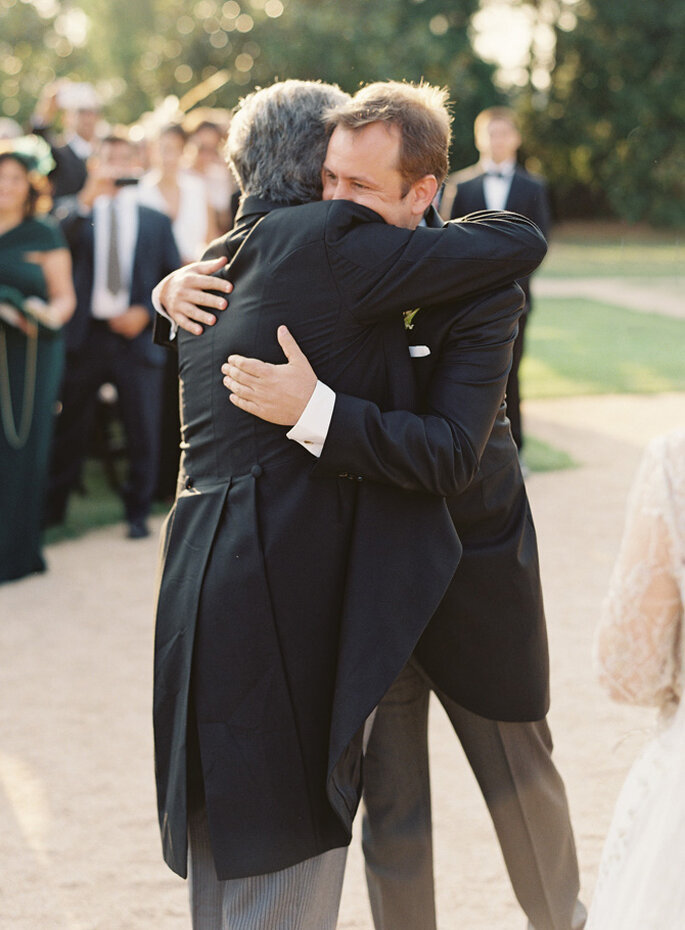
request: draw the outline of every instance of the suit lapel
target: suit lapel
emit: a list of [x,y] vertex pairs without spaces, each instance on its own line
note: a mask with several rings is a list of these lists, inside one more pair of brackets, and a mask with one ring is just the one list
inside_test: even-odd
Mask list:
[[515,212],[523,212],[520,203],[523,184],[523,178],[520,169],[517,167],[513,175],[506,203],[505,209]]
[[141,252],[143,242],[145,238],[143,234],[143,225],[145,221],[144,217],[144,213],[137,205],[137,224],[136,241],[134,253],[133,264],[131,270],[131,276],[130,299],[133,304],[136,293],[141,289],[137,287],[139,270],[145,266]]
[[474,179],[473,188],[473,201],[470,212],[474,212],[480,210],[487,209],[484,192],[484,174],[481,174]]

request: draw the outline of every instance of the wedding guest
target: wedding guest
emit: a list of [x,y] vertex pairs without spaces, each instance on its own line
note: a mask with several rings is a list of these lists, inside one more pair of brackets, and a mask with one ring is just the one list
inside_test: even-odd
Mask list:
[[179,124],[169,124],[161,132],[154,148],[152,170],[141,178],[138,191],[140,203],[167,214],[171,221],[174,235],[183,264],[199,259],[208,242],[217,236],[217,231],[210,208],[204,180],[198,174],[184,170],[183,159],[186,143],[186,133]]
[[239,195],[238,187],[226,163],[223,153],[226,137],[226,132],[219,123],[210,119],[202,119],[190,133],[188,143],[189,164],[192,170],[204,178],[211,207],[219,234],[223,234],[232,227],[235,209]]
[[681,930],[685,911],[685,885],[682,880],[682,855],[685,832],[685,708],[681,699],[683,683],[683,606],[685,602],[685,428],[680,428],[649,443],[630,495],[625,530],[594,644],[595,660],[600,680],[614,700],[659,708],[660,728],[631,768],[619,796],[603,852],[596,890],[586,930]]
[[[56,206],[61,198],[78,193],[86,182],[87,174],[86,164],[94,149],[96,140],[96,132],[101,113],[101,101],[94,87],[87,83],[75,83],[64,80],[47,85],[42,92],[31,120],[31,125],[34,132],[44,137],[50,143],[55,164],[49,176],[52,187],[52,193]],[[54,137],[54,124],[60,116],[64,129],[64,137],[59,140]]]
[[70,494],[78,482],[88,447],[97,395],[102,384],[109,382],[116,387],[121,418],[127,442],[129,471],[122,491],[130,539],[140,539],[150,534],[146,522],[156,488],[160,456],[160,406],[164,353],[151,342],[151,320],[154,312],[149,295],[155,283],[180,263],[168,216],[140,204],[133,188],[126,183],[134,168],[134,152],[127,138],[113,135],[101,140],[96,156],[89,163],[89,180],[76,198],[62,204],[58,214],[72,254],[78,307],[66,330],[67,356],[61,395],[62,408],[56,424],[46,517],[49,523],[61,523],[65,517]]
[[46,185],[45,173],[53,163],[46,143],[43,165],[36,156],[12,150],[0,152],[0,305],[3,309],[0,332],[0,583],[46,569],[41,550],[41,525],[55,406],[65,357],[61,327],[73,313],[75,304],[70,255],[58,227],[51,219],[38,214],[40,184]]
[[[187,136],[180,124],[168,124],[161,132],[152,150],[153,168],[142,177],[138,190],[139,202],[166,214],[171,221],[174,236],[183,264],[190,262],[201,256],[208,242],[218,234],[204,178],[184,168],[184,156]],[[180,431],[177,366],[173,357],[167,356],[164,363],[161,420],[160,468],[155,496],[159,500],[171,502],[175,493],[180,453]]]
[[[543,179],[532,174],[516,161],[522,141],[515,112],[507,107],[491,107],[478,114],[474,123],[474,141],[480,156],[478,163],[452,175],[447,180],[440,208],[442,216],[456,218],[482,209],[511,210],[519,213],[534,221],[547,238],[550,226],[550,208],[546,185]],[[521,317],[506,392],[507,411],[514,440],[520,453],[524,444],[520,406],[519,369],[524,350],[525,329],[532,303],[528,277],[518,282],[524,292],[526,303]]]

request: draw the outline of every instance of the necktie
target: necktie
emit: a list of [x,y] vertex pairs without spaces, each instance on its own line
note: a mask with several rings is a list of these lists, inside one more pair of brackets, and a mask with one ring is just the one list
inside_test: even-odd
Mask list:
[[121,291],[122,287],[121,269],[119,260],[118,225],[117,213],[114,199],[109,203],[109,234],[107,268],[107,289],[113,294],[117,294]]

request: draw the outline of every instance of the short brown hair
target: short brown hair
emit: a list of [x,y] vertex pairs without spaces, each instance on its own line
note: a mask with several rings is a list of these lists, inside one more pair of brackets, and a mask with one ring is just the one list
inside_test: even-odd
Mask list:
[[406,82],[387,81],[372,83],[360,89],[348,102],[326,114],[326,123],[332,129],[340,126],[354,131],[376,122],[398,126],[401,134],[399,170],[408,186],[426,175],[434,175],[440,185],[446,176],[448,169],[448,153],[451,134],[451,115],[447,109],[448,93],[446,89],[422,83],[417,85]]
[[474,123],[474,135],[477,137],[481,130],[485,129],[493,120],[501,120],[510,124],[515,130],[519,131],[518,119],[515,111],[508,107],[500,106],[493,106],[481,111],[476,117]]

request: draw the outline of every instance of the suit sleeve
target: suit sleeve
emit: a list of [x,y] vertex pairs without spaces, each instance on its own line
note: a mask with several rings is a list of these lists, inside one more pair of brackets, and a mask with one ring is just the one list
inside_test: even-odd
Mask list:
[[548,237],[551,226],[551,211],[547,185],[545,181],[539,178],[535,178],[536,189],[532,199],[530,217],[540,229],[545,237]]
[[[159,213],[155,218],[157,228],[155,232],[158,246],[156,276],[157,282],[179,268],[182,263],[169,218]],[[159,315],[155,310],[152,301],[152,287],[146,294],[145,305],[148,310],[153,327],[153,340],[157,342],[155,332]]]
[[400,410],[382,413],[375,404],[359,398],[338,394],[326,440],[314,473],[329,475],[350,474],[408,490],[450,496],[465,489],[476,473],[504,394],[523,295],[518,286],[511,286],[473,301],[455,319],[443,344],[429,386],[425,416]]
[[[540,231],[533,222],[517,214],[483,211],[439,228],[420,227],[414,230],[403,229],[378,222],[370,222],[361,215],[351,222],[348,214],[331,211],[331,227],[327,232],[327,250],[330,264],[343,303],[360,324],[366,325],[408,309],[469,297],[506,285],[532,272],[540,263],[546,252],[546,243]],[[341,221],[341,227],[335,228],[336,215]]]
[[[153,342],[165,348],[177,350],[177,340],[172,337],[172,325],[169,319],[156,311],[153,322]],[[203,260],[218,258],[228,254],[227,238],[223,237],[212,242],[203,255]],[[180,256],[177,263],[168,270],[173,271],[181,265]],[[216,311],[208,307],[202,307],[206,311],[216,315]],[[220,276],[222,272],[217,272],[214,276]],[[170,272],[166,272],[163,277]]]

